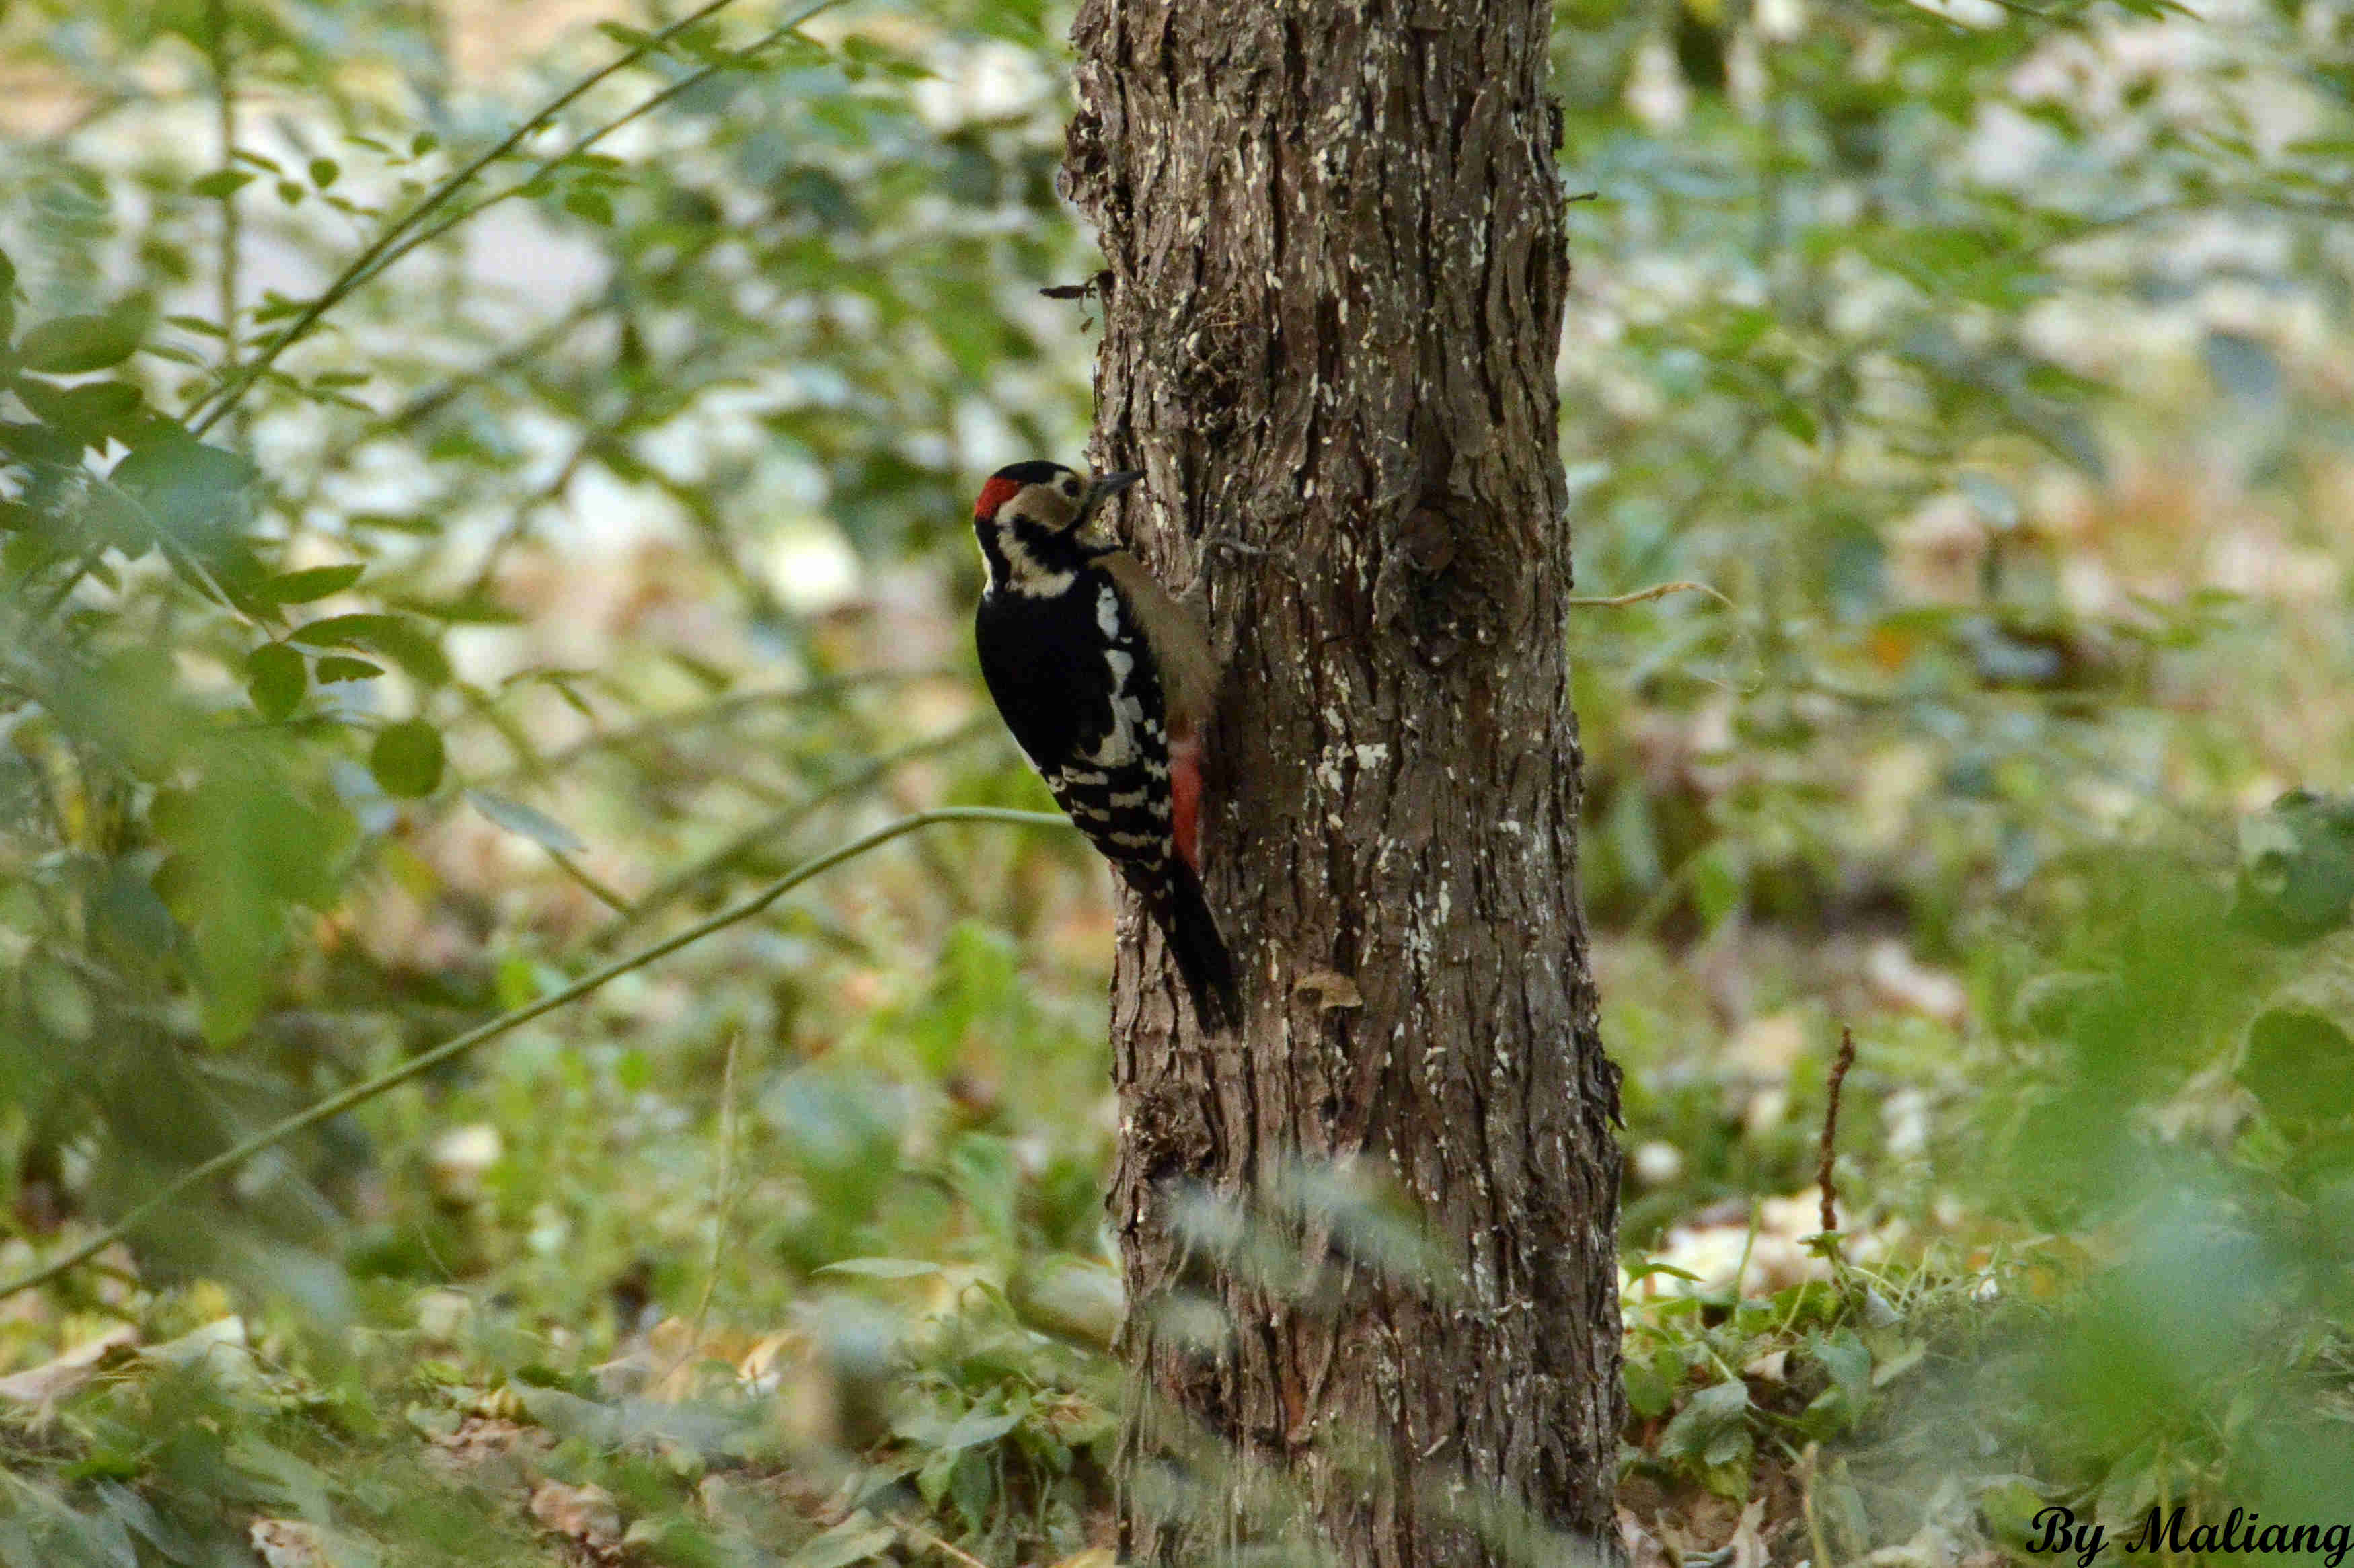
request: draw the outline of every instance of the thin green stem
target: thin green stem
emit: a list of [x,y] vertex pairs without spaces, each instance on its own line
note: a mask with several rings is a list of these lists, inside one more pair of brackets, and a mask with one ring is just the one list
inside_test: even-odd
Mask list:
[[600,296],[580,303],[522,340],[504,349],[471,369],[459,373],[419,394],[369,425],[354,442],[356,446],[374,437],[404,433],[434,415],[472,388],[497,379],[573,336],[585,324],[608,307],[608,298]]
[[733,4],[735,0],[708,0],[685,16],[654,33],[555,96],[495,144],[442,181],[366,247],[307,306],[266,343],[242,368],[227,376],[217,389],[192,413],[189,429],[199,437],[222,418],[290,346],[311,332],[327,312],[355,290],[411,232],[489,168],[601,82],[660,49],[680,33]]
[[590,950],[607,949],[654,914],[741,862],[764,844],[795,829],[832,800],[859,794],[906,762],[965,744],[993,727],[993,718],[976,717],[944,732],[919,739],[871,760],[854,772],[825,785],[809,796],[737,832],[718,846],[646,890],[625,913],[590,938]]
[[598,879],[567,853],[549,846],[546,852],[553,862],[572,880],[618,916],[626,916],[632,911],[628,900],[616,890]]
[[589,459],[624,432],[638,415],[641,400],[633,394],[625,397],[623,408],[610,417],[593,423],[580,433],[567,457],[545,482],[514,504],[507,523],[488,547],[460,598],[470,600],[486,598],[493,586],[498,569],[508,552],[523,542],[542,507],[560,507],[566,493]]
[[1679,580],[1657,584],[1644,588],[1613,596],[1572,596],[1562,601],[1570,608],[1591,608],[1614,609],[1628,608],[1681,592],[1700,592],[1716,600],[1726,608],[1737,611],[1738,608],[1726,596],[1706,584],[1697,581]]
[[484,197],[382,251],[351,284],[355,289],[387,270],[416,249],[433,241],[488,208],[531,189],[541,179],[625,126],[727,69],[743,68],[758,54],[783,39],[816,16],[840,4],[842,0],[822,0],[724,60],[708,63],[644,100],[620,117],[579,137],[561,152],[542,161],[521,181]]
[[[241,217],[236,190],[223,192],[217,198],[218,253],[217,263],[217,307],[222,341],[222,366],[224,376],[237,375],[240,355],[239,307],[241,259]],[[233,20],[228,0],[207,0],[208,55],[212,76],[220,172],[232,174],[236,169],[237,101],[234,79]]]
[[717,1277],[726,1255],[736,1192],[737,1091],[739,1050],[743,1033],[740,1025],[730,1031],[723,1072],[718,1161],[713,1200],[713,1234],[706,1261],[705,1275],[693,1316],[691,1330],[673,1362],[653,1386],[664,1384],[702,1351]]
[[0,1301],[55,1280],[94,1257],[200,1184],[240,1167],[258,1154],[404,1084],[712,934],[759,914],[787,894],[822,874],[907,834],[935,825],[954,822],[991,822],[1023,827],[1066,828],[1068,821],[1059,814],[983,807],[943,807],[906,816],[802,863],[752,895],[676,934],[603,967],[546,997],[516,1008],[290,1116],[183,1172],[111,1224],[49,1263],[0,1285]]
[[544,754],[534,767],[510,767],[484,781],[493,783],[521,776],[551,773],[585,756],[606,750],[621,750],[679,731],[724,723],[770,705],[784,707],[811,702],[832,701],[843,694],[868,687],[916,683],[955,677],[959,673],[949,665],[900,669],[882,669],[846,673],[822,678],[790,688],[771,688],[726,694],[699,704],[594,733]]

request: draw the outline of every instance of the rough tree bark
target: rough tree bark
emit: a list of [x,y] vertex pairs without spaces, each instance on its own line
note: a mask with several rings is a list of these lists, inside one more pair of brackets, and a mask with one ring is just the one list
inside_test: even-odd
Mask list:
[[[1247,1477],[1274,1478],[1345,1561],[1401,1565],[1561,1559],[1562,1536],[1608,1560],[1619,1396],[1615,1255],[1617,1074],[1603,1054],[1575,879],[1579,755],[1564,635],[1572,564],[1553,372],[1567,274],[1556,110],[1545,89],[1550,0],[1087,0],[1075,26],[1081,109],[1068,137],[1066,188],[1097,225],[1108,265],[1095,461],[1149,471],[1126,521],[1168,581],[1194,585],[1229,652],[1203,835],[1211,893],[1244,972],[1251,1018],[1238,1038],[1201,1040],[1148,931],[1124,921],[1112,1019],[1122,1147],[1109,1200],[1132,1300],[1126,1343],[1138,1380],[1124,1457],[1124,1557],[1145,1563],[1195,1560],[1239,1543]],[[1204,1249],[1182,1219],[1187,1192],[1252,1194],[1295,1160],[1379,1170],[1422,1209],[1458,1283],[1383,1276],[1310,1223],[1291,1233],[1322,1268],[1316,1289],[1290,1292]],[[1177,1507],[1144,1483],[1207,1435],[1240,1458]],[[1207,1350],[1165,1310],[1187,1296],[1215,1301],[1231,1328]]]

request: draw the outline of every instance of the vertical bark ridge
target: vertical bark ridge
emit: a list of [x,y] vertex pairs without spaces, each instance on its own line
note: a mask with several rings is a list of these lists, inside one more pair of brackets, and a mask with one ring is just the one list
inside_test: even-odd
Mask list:
[[[1243,971],[1251,1020],[1238,1037],[1204,1042],[1179,1004],[1149,927],[1124,921],[1112,1023],[1124,1136],[1108,1205],[1128,1271],[1138,1398],[1125,1446],[1128,1550],[1138,1562],[1191,1561],[1238,1542],[1235,1501],[1281,1479],[1339,1556],[1373,1564],[1502,1562],[1559,1533],[1608,1554],[1619,1399],[1615,1255],[1617,1075],[1603,1054],[1575,880],[1579,757],[1562,626],[1571,564],[1553,370],[1567,272],[1543,0],[1087,0],[1075,26],[1081,111],[1069,133],[1067,188],[1098,226],[1112,279],[1097,372],[1097,461],[1149,471],[1128,516],[1168,581],[1194,581],[1230,650],[1202,824],[1208,885]],[[1232,1266],[1183,1223],[1189,1192],[1253,1195],[1297,1180],[1292,1162],[1339,1160],[1378,1172],[1421,1208],[1455,1282],[1433,1288],[1373,1266],[1309,1212],[1288,1223],[1320,1272],[1296,1290]],[[1163,1507],[1150,1480],[1207,1439],[1248,1460],[1214,1479],[1235,1496]],[[1175,1328],[1171,1305],[1197,1298],[1221,1309],[1230,1331],[1206,1347]]]

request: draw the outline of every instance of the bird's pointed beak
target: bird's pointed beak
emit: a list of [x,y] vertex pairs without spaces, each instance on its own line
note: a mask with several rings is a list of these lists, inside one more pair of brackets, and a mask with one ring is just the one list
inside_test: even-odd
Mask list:
[[1120,471],[1097,475],[1091,481],[1083,501],[1079,521],[1082,524],[1090,520],[1104,502],[1147,477],[1142,471]]

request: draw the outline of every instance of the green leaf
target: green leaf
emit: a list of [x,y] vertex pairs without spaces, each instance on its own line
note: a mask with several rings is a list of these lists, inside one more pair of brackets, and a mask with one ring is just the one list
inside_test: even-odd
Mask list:
[[1740,1427],[1732,1427],[1716,1433],[1710,1438],[1702,1457],[1704,1465],[1714,1470],[1744,1464],[1753,1453],[1754,1442],[1747,1431]]
[[439,730],[424,720],[410,720],[389,726],[378,734],[370,752],[369,768],[381,788],[395,798],[416,799],[430,795],[440,784],[444,766],[444,746]]
[[897,1540],[894,1528],[877,1522],[863,1509],[832,1529],[804,1544],[784,1562],[783,1568],[850,1568],[850,1565],[882,1556]]
[[[1746,1384],[1735,1377],[1695,1393],[1660,1435],[1659,1447],[1663,1456],[1704,1457],[1712,1447],[1722,1446],[1726,1433],[1743,1433],[1749,1401]],[[1709,1464],[1723,1464],[1725,1459],[1707,1458]]]
[[299,705],[307,686],[306,664],[300,652],[282,642],[268,642],[253,650],[247,660],[248,691],[257,709],[271,722],[281,722],[289,717]]
[[337,869],[348,843],[349,818],[316,809],[268,764],[265,753],[250,752],[215,758],[192,789],[159,793],[150,817],[155,834],[173,853],[155,880],[155,888],[187,937],[204,991],[204,1031],[215,1042],[232,1040],[251,1024],[280,979],[278,966],[290,932],[286,906],[326,908],[341,892]]
[[202,1547],[175,1523],[162,1516],[143,1496],[119,1482],[101,1479],[94,1488],[101,1502],[133,1533],[147,1541],[167,1562],[193,1566],[211,1560]]
[[933,1275],[939,1272],[938,1266],[929,1262],[885,1257],[858,1257],[841,1261],[824,1266],[814,1271],[821,1274],[837,1274],[882,1278],[905,1278]]
[[615,221],[615,211],[610,198],[602,191],[586,187],[577,187],[567,194],[563,201],[564,207],[574,215],[599,225],[610,226]]
[[1631,1282],[1657,1276],[1670,1277],[1692,1283],[1702,1283],[1701,1277],[1678,1266],[1655,1259],[1649,1259],[1626,1269],[1628,1279]]
[[139,346],[145,322],[134,313],[116,312],[104,314],[82,314],[61,317],[38,324],[27,333],[18,346],[18,354],[27,368],[54,374],[82,374],[108,368],[127,360]]
[[614,21],[605,21],[597,24],[597,30],[626,48],[635,50],[652,49],[659,47],[655,34]]
[[31,463],[63,464],[73,461],[80,450],[80,443],[43,424],[0,420],[0,453]]
[[1834,1385],[1846,1400],[1851,1416],[1861,1415],[1867,1404],[1872,1384],[1872,1356],[1854,1330],[1843,1328],[1834,1334],[1818,1337],[1810,1348],[1813,1355],[1830,1375]]
[[992,1412],[976,1409],[967,1413],[939,1434],[935,1442],[941,1452],[960,1451],[994,1442],[1020,1424],[1023,1412]]
[[1717,352],[1720,356],[1727,358],[1737,357],[1757,343],[1776,322],[1774,313],[1758,306],[1731,309],[1716,324],[1719,334]]
[[1624,1364],[1624,1385],[1629,1407],[1638,1416],[1648,1419],[1662,1414],[1672,1404],[1673,1389],[1649,1362],[1630,1360]]
[[334,160],[324,157],[314,157],[309,162],[308,172],[313,185],[323,191],[334,184],[340,174],[340,167]]
[[383,668],[368,661],[343,654],[329,654],[318,658],[314,669],[314,677],[321,685],[376,678],[383,673]]
[[1776,403],[1774,415],[1776,425],[1787,434],[1802,445],[1812,446],[1819,438],[1819,425],[1812,413],[1804,405],[1794,398],[1784,397]]
[[586,849],[588,845],[566,826],[530,806],[484,789],[467,790],[467,800],[482,814],[505,830],[530,840],[551,851],[574,854]]
[[189,187],[192,195],[209,199],[219,199],[228,197],[258,176],[250,173],[236,169],[220,169],[208,174],[194,181]]
[[106,380],[63,387],[28,376],[18,378],[15,388],[28,408],[44,422],[90,445],[101,444],[106,437],[115,433],[142,408],[141,389],[127,382]]
[[151,523],[201,558],[217,561],[239,548],[238,537],[251,519],[250,488],[257,471],[236,453],[194,440],[178,425],[157,419],[129,436],[134,448],[109,475],[114,484],[142,503]]
[[409,620],[391,617],[392,624],[374,638],[373,648],[392,659],[407,674],[425,686],[440,686],[451,679],[451,669],[437,638]]
[[275,290],[265,289],[261,303],[253,310],[252,318],[256,324],[268,324],[299,314],[309,308],[313,302],[289,297]]
[[242,488],[256,477],[254,468],[235,453],[193,440],[175,425],[160,439],[143,442],[116,465],[110,476],[115,483],[153,501],[174,490],[228,491]]
[[355,645],[375,646],[381,638],[397,633],[400,624],[396,617],[376,613],[357,613],[323,618],[288,632],[288,640],[310,647],[326,647]]
[[917,1490],[928,1508],[938,1509],[949,1492],[960,1456],[955,1451],[933,1453],[924,1463],[917,1477]]
[[302,569],[276,575],[259,583],[249,590],[253,599],[265,604],[299,604],[312,602],[352,587],[366,571],[362,563]]
[[71,969],[54,962],[40,960],[32,963],[24,970],[24,997],[32,1015],[53,1039],[76,1045],[88,1042],[96,1028],[97,1008],[87,985]]
[[1708,929],[1714,930],[1734,912],[1746,895],[1748,879],[1742,845],[1734,840],[1722,839],[1699,853],[1691,862],[1691,885],[1693,902]]
[[1981,1518],[1985,1520],[1988,1534],[2023,1556],[2031,1543],[2040,1539],[2042,1532],[2032,1521],[2046,1505],[2046,1499],[2015,1476],[1981,1492],[1978,1500]]
[[727,67],[744,64],[745,53],[729,48],[721,30],[716,22],[706,20],[684,28],[672,35],[667,44],[673,53],[705,63]]

